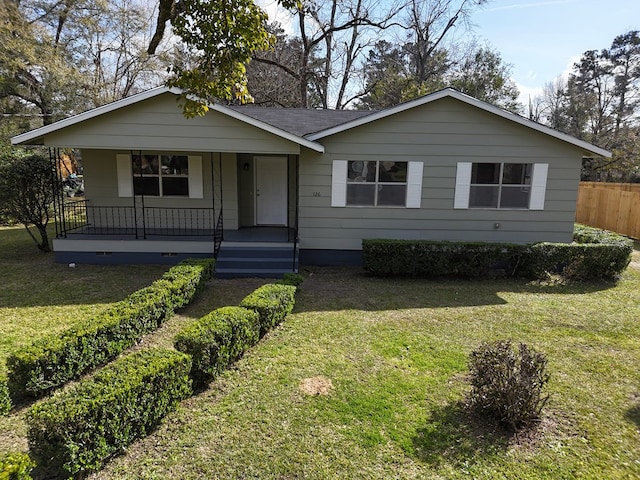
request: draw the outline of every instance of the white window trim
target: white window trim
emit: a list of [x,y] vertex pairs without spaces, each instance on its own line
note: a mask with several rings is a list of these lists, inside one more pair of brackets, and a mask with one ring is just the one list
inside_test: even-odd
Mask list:
[[[130,154],[116,154],[116,160],[117,170],[118,192],[118,197],[134,197],[133,180],[132,158]],[[189,196],[184,198],[190,198],[199,199],[204,198],[203,183],[203,172],[202,157],[188,155],[188,166],[189,170],[188,179]],[[153,198],[181,198],[178,196],[161,196]],[[161,177],[158,174],[159,182]]]
[[423,175],[424,163],[412,161],[408,162],[407,177],[407,189],[406,208],[421,208]]
[[548,172],[549,165],[546,163],[537,163],[533,165],[532,180],[529,210],[544,210]]
[[423,171],[424,163],[412,161],[407,162],[407,182],[405,184],[407,188],[406,195],[405,206],[387,206],[383,205],[379,206],[363,206],[347,205],[347,190],[348,160],[334,160],[332,163],[332,175],[331,206],[335,207],[374,208],[421,208],[422,193]]
[[346,197],[348,166],[348,160],[334,160],[332,167],[332,180],[331,203],[331,207],[346,207]]
[[[544,210],[548,172],[548,163],[532,163],[532,174],[531,189],[528,209],[514,208],[499,208],[483,207],[492,210]],[[469,204],[471,180],[471,175],[473,162],[457,162],[455,194],[454,195],[454,209],[470,209]],[[511,162],[492,162],[502,164]]]
[[133,197],[133,181],[131,155],[127,154],[116,154],[117,171],[118,191],[118,197]]
[[201,199],[204,197],[203,186],[203,173],[202,156],[188,156],[188,167],[189,171],[188,178],[189,198]]
[[454,209],[468,209],[469,207],[470,190],[472,167],[472,162],[460,162],[457,164],[456,183],[454,198]]

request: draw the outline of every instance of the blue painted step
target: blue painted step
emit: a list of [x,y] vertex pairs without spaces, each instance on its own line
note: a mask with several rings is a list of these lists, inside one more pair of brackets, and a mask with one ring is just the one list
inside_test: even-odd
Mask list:
[[223,242],[219,251],[216,264],[216,278],[254,277],[271,278],[281,278],[286,273],[298,271],[298,259],[296,253],[295,266],[293,256],[293,243],[258,243],[254,244],[248,243],[227,243]]

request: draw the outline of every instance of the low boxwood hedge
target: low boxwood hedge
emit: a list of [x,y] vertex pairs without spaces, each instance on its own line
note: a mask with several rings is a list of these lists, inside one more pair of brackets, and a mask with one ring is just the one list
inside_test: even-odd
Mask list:
[[31,480],[32,478],[30,474],[35,465],[35,464],[27,454],[15,452],[7,452],[9,453],[0,454],[0,480]]
[[295,297],[296,287],[292,285],[278,284],[265,284],[248,295],[241,301],[240,306],[255,311],[259,314],[260,324],[260,336],[262,336],[275,326],[279,324],[293,309],[295,302]]
[[554,243],[540,243],[532,246],[532,255],[537,259],[536,268],[537,277],[541,277],[548,273],[557,273],[566,278],[578,280],[587,280],[596,279],[615,280],[626,268],[630,263],[633,250],[633,241],[624,236],[611,232],[581,225],[577,225],[574,231],[574,242],[570,244]]
[[8,378],[4,374],[0,373],[0,415],[5,415],[9,413],[11,409],[12,405],[8,384]]
[[157,426],[165,415],[176,408],[179,402],[193,394],[189,375],[192,359],[187,355],[172,350],[148,349],[119,359],[97,372],[94,377],[80,382],[68,390],[55,395],[31,407],[26,416],[29,444],[34,460],[51,471],[55,475],[63,474],[77,476],[100,468],[108,458],[121,452],[136,439],[146,435]]
[[490,243],[444,242],[378,239],[363,239],[363,267],[371,273],[382,276],[411,276],[427,278],[442,277],[471,278],[486,277],[498,275],[511,277],[544,278],[550,274],[559,274],[566,278],[579,280],[600,279],[616,279],[629,264],[634,243],[624,236],[594,228],[576,225],[573,243],[541,243],[529,245]]
[[225,369],[259,340],[260,323],[258,312],[240,307],[222,307],[206,315],[179,332],[174,341],[174,346],[178,350],[192,356],[192,366],[191,375],[197,385],[204,385]]
[[184,261],[173,267],[158,280],[151,285],[135,292],[106,311],[59,334],[48,336],[11,354],[7,361],[9,376],[8,384],[11,396],[14,400],[24,398],[39,398],[69,381],[77,378],[84,373],[115,358],[122,352],[136,343],[146,334],[156,330],[176,309],[188,304],[201,289],[211,275],[214,259]]
[[379,239],[366,239],[362,241],[363,249],[363,267],[372,274],[383,276],[412,276],[426,278],[448,277],[465,278],[485,277],[498,273],[509,276],[528,275],[532,269],[529,246],[525,245],[460,242],[446,242]]

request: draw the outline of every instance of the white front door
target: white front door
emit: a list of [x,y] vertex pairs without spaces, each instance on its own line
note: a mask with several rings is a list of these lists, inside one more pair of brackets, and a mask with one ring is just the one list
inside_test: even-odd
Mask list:
[[255,208],[256,216],[256,225],[271,225],[286,226],[287,222],[287,194],[288,190],[287,185],[287,157],[254,157],[255,171],[255,196],[256,204]]

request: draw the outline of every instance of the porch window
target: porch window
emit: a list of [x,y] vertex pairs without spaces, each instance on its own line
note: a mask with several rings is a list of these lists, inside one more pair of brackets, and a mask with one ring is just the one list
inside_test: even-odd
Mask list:
[[170,196],[189,196],[189,160],[187,155],[163,155],[147,154],[143,155],[135,154],[131,157],[133,177],[133,187],[134,195],[157,196],[163,197]]

